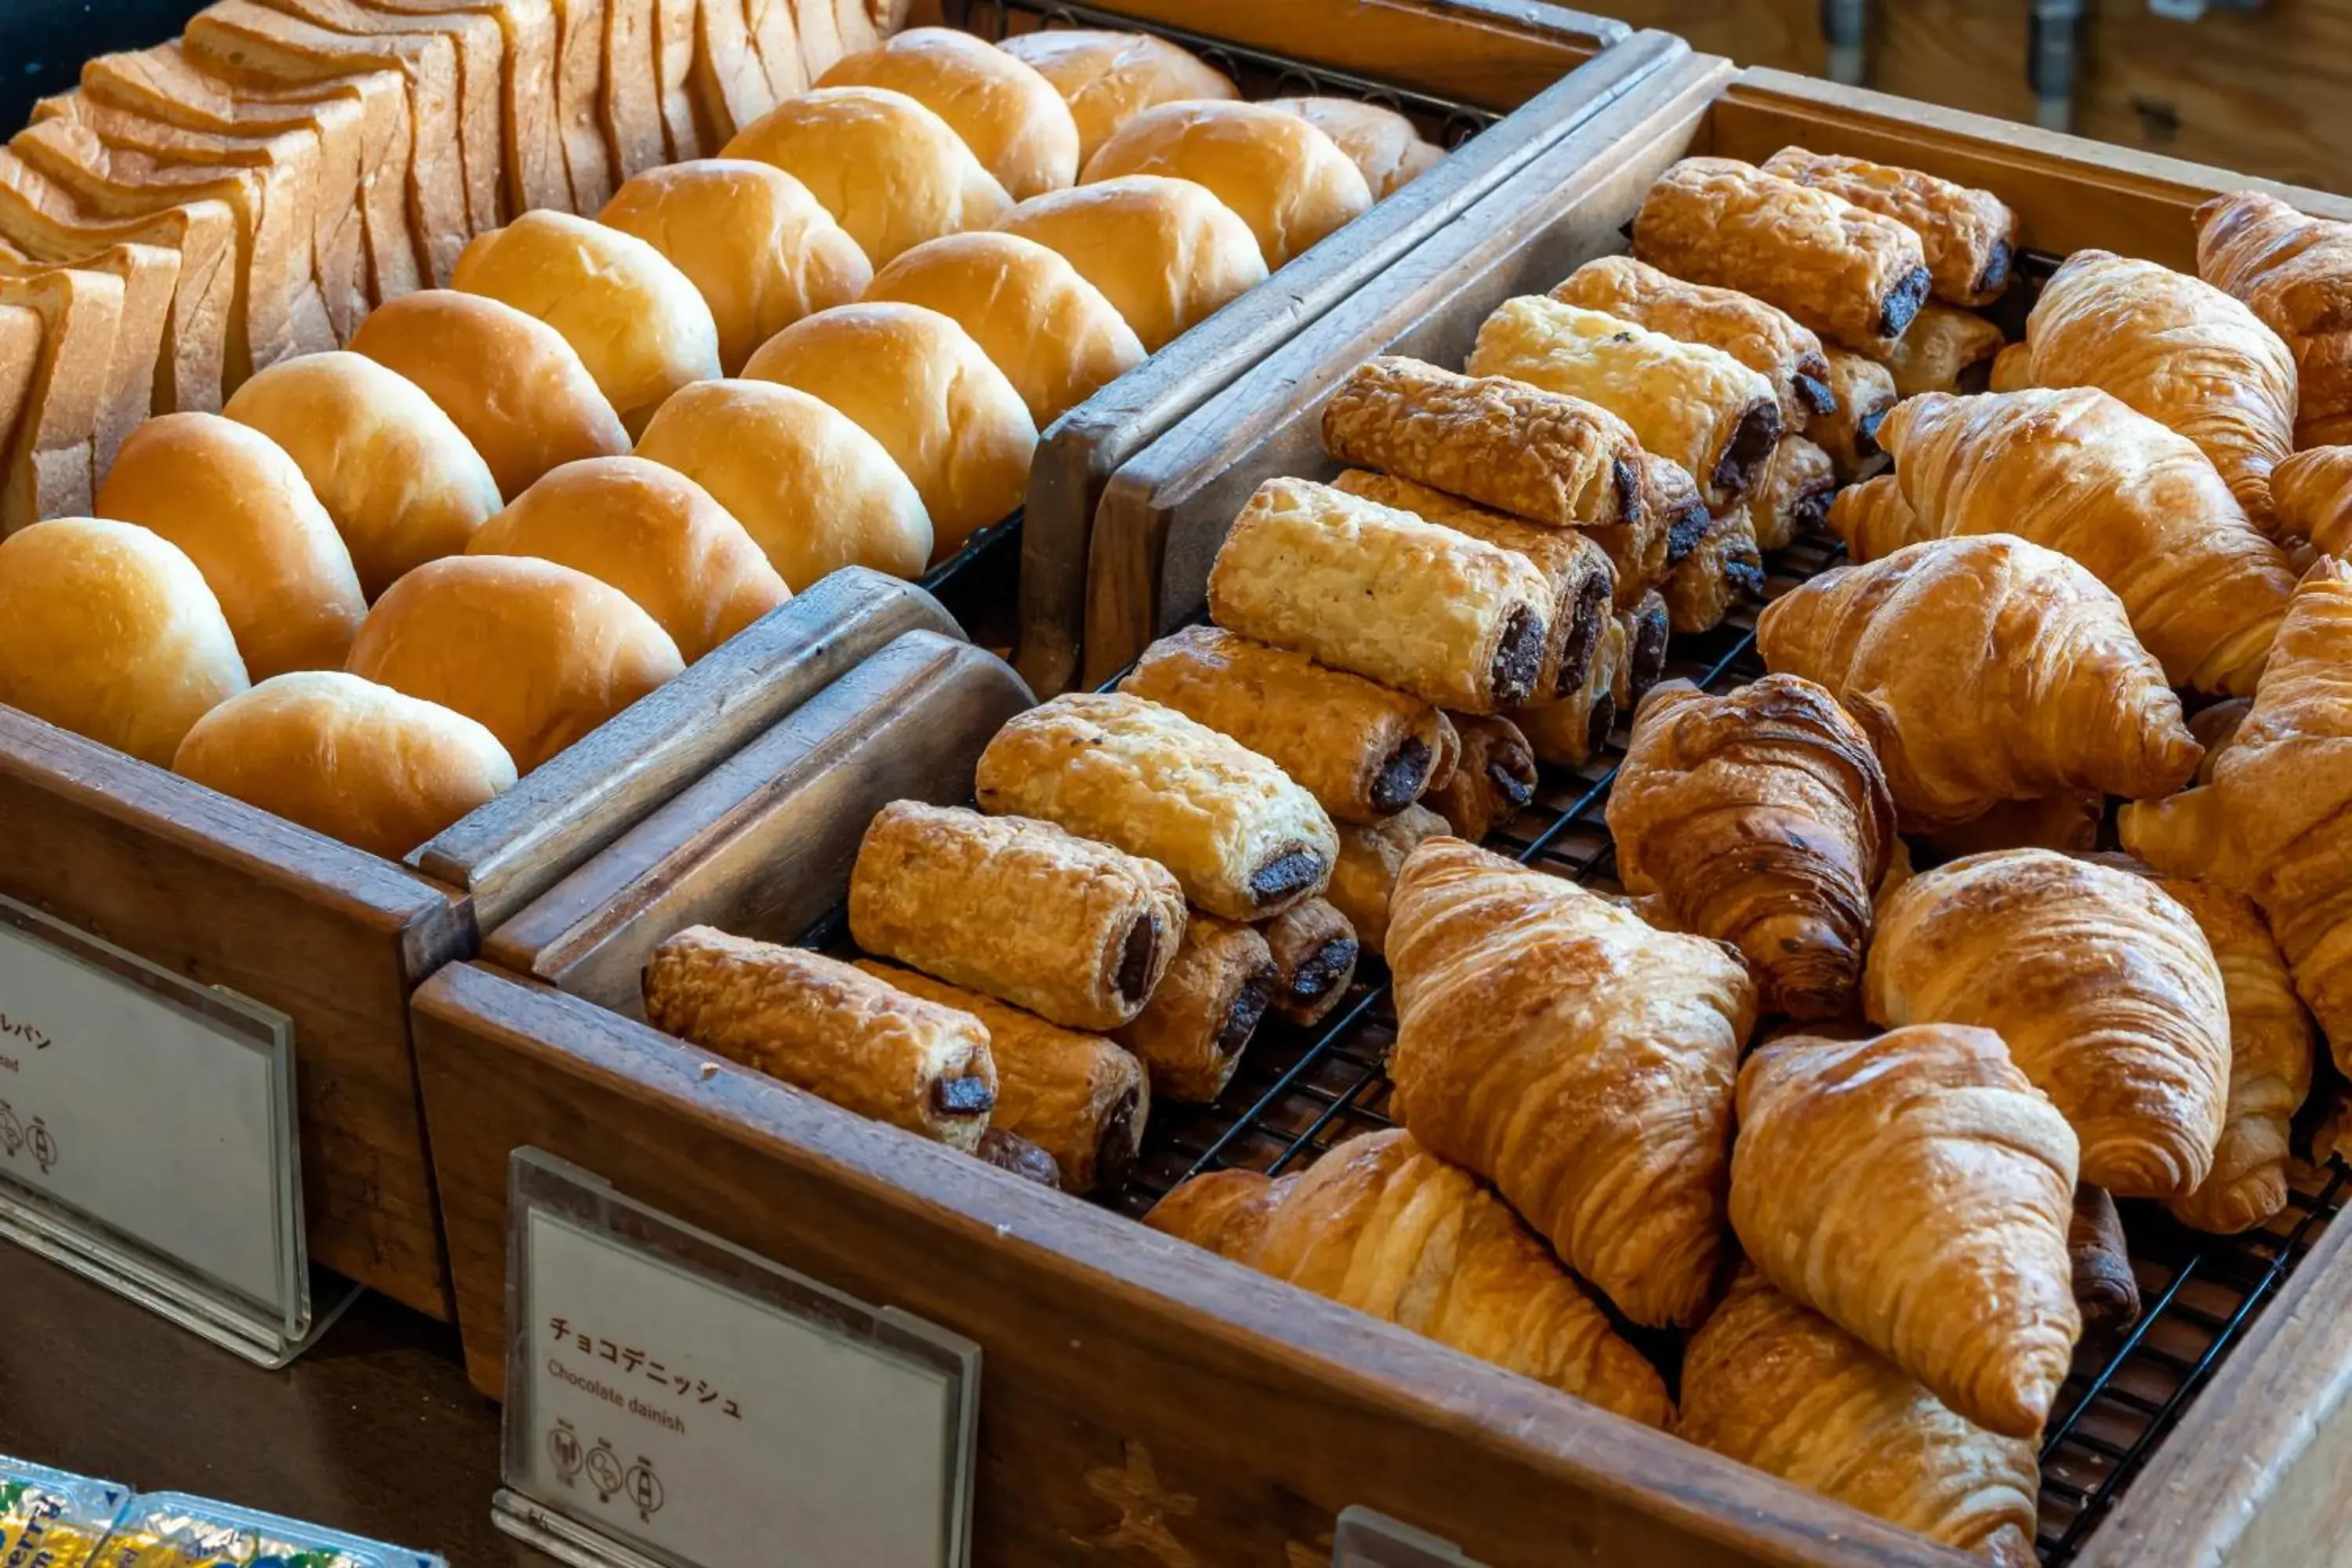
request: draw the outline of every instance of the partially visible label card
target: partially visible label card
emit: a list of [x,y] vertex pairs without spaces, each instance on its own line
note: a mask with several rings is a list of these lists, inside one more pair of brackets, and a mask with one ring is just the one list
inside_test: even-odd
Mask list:
[[1359,1505],[1341,1511],[1334,1534],[1334,1568],[1481,1568],[1451,1543]]

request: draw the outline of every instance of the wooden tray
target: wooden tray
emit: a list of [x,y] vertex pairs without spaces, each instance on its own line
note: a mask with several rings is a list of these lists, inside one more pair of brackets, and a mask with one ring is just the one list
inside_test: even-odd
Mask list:
[[452,1313],[408,1033],[407,995],[434,969],[478,951],[478,931],[520,905],[866,655],[911,627],[954,633],[953,622],[919,590],[855,567],[825,580],[741,634],[531,774],[511,791],[396,863],[331,840],[8,708],[0,707],[0,890],[171,969],[252,997],[292,1016],[310,1259],[444,1320]]

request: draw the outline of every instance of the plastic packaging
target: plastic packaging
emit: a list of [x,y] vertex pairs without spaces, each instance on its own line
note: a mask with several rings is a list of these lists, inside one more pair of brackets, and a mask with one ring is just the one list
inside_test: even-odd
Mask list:
[[152,1493],[132,1498],[92,1568],[448,1568],[442,1558],[274,1516],[177,1493]]
[[96,1562],[102,1543],[117,1523],[132,1494],[126,1487],[0,1456],[0,1563],[11,1568],[80,1568]]

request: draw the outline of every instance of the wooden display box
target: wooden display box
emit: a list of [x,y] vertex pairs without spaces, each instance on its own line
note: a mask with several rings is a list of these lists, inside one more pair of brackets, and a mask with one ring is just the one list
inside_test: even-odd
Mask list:
[[0,707],[0,891],[204,984],[225,987],[288,1014],[293,1021],[305,1211],[311,1260],[444,1320],[453,1313],[408,1031],[408,994],[436,968],[478,951],[478,931],[504,917],[866,655],[911,627],[953,633],[954,622],[920,590],[856,567],[827,579],[772,614],[398,863],[353,848],[5,707]]

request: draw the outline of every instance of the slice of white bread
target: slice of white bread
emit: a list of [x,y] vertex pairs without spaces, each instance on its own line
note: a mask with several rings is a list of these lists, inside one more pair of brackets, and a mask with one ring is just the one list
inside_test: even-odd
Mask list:
[[[56,342],[60,328],[52,321],[50,353],[83,376],[82,365],[98,364],[88,384],[94,399],[90,482],[102,478],[121,443],[152,409],[181,258],[176,251],[143,245],[115,244],[72,265],[42,261],[0,238],[0,279],[26,281],[57,272],[94,273],[119,284],[119,289],[100,290],[112,302],[97,308],[89,327],[66,333],[62,344]],[[53,393],[43,392],[43,421],[51,418]]]
[[557,19],[551,0],[363,0],[369,9],[425,21],[463,16],[485,17],[498,26],[503,46],[502,107],[506,192],[511,212],[541,207],[567,208],[572,199],[559,121]]

